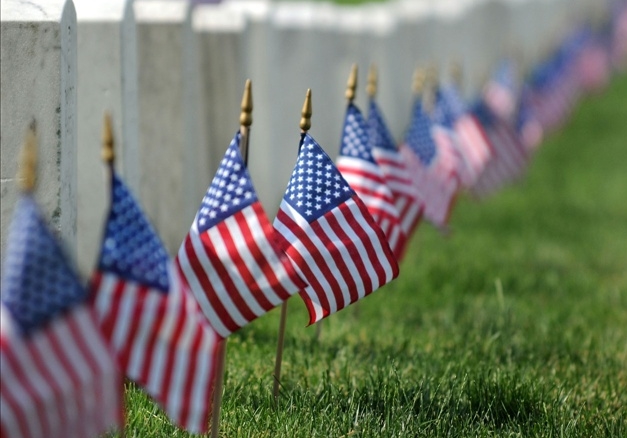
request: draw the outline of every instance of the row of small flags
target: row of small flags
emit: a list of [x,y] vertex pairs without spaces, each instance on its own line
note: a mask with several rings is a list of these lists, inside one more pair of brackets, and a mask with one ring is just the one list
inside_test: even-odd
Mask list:
[[585,29],[572,33],[553,55],[536,67],[524,83],[520,83],[513,60],[500,62],[478,100],[466,103],[455,83],[437,84],[433,74],[418,78],[410,125],[399,146],[389,132],[375,99],[376,79],[371,73],[367,118],[353,102],[357,70],[352,71],[339,156],[335,163],[308,132],[310,111],[304,110],[299,153],[276,218],[272,224],[259,203],[241,148],[248,138],[238,131],[230,144],[175,259],[171,259],[133,195],[115,171],[110,128],[105,129],[105,153],[110,169],[111,206],[106,222],[98,265],[87,287],[83,286],[33,200],[34,133],[26,141],[23,176],[24,188],[11,224],[2,284],[0,348],[1,384],[0,404],[2,437],[90,437],[123,426],[122,393],[124,376],[139,384],[178,426],[194,433],[207,431],[218,343],[298,292],[308,308],[310,325],[363,298],[399,276],[399,262],[422,217],[444,231],[458,195],[465,191],[481,199],[521,177],[544,134],[562,124],[580,95],[606,85],[614,61],[627,55],[627,8],[614,16],[613,33],[601,34]]

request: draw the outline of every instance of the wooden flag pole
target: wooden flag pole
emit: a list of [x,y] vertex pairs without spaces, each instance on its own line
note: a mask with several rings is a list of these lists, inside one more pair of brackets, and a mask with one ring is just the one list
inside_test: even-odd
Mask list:
[[[105,164],[107,165],[109,172],[108,171],[109,184],[112,183],[115,159],[115,150],[114,146],[115,144],[112,126],[112,120],[109,113],[105,112],[103,119],[103,125],[101,141],[101,157]],[[126,410],[124,407],[124,425],[119,434],[121,438],[126,436],[124,427],[126,424]],[[124,393],[124,377],[122,377],[121,386],[122,384],[122,393]]]
[[[345,96],[347,100],[347,105],[350,105],[353,101],[356,94],[358,74],[358,69],[357,64],[353,64],[349,76],[347,83],[347,87],[345,92]],[[372,98],[376,92],[376,81],[377,76],[376,67],[373,62],[370,67],[368,78],[367,87],[366,87],[368,95]],[[356,318],[359,318],[360,312],[359,300],[352,305],[353,312]],[[322,320],[316,324],[316,340],[320,339],[322,327]]]
[[[280,379],[284,342],[284,338],[287,314],[287,307],[288,303],[286,299],[281,306],[281,312],[276,354],[274,374],[273,393],[275,405],[278,405],[279,392],[280,388]],[[311,89],[308,89],[307,91],[305,100],[301,112],[301,118],[300,123],[301,133],[303,134],[307,133],[311,126],[312,107],[311,98]]]
[[[211,438],[219,438],[219,424],[224,380],[227,338],[219,341],[214,381],[214,386],[211,425]],[[251,80],[247,78],[241,104],[240,123],[240,150],[245,166],[248,164],[249,136],[252,119],[253,102],[252,97],[252,87]]]

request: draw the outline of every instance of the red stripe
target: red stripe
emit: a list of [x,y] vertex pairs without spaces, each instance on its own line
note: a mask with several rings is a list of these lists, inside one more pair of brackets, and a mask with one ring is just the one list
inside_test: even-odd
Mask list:
[[[189,264],[193,271],[197,280],[202,288],[211,306],[217,314],[224,326],[231,332],[236,331],[239,327],[226,310],[216,293],[213,286],[209,280],[209,278],[202,265],[196,255],[189,233],[186,237],[184,244]],[[213,265],[213,262],[209,256],[205,243],[203,240],[202,245],[208,258],[209,258]]]
[[[189,357],[189,364],[186,370],[187,371],[182,389],[183,398],[182,396],[183,405],[180,414],[180,418],[181,424],[189,424],[190,418],[189,420],[192,399],[187,395],[191,394],[195,385],[197,356],[200,349],[201,342],[203,337],[202,328],[199,324],[196,324],[194,336],[190,346]],[[186,305],[184,297],[183,299],[183,308]]]

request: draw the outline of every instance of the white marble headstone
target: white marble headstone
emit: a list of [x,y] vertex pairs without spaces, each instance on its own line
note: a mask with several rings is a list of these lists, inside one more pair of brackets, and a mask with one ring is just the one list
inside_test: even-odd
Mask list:
[[15,176],[18,168],[18,157],[27,127],[32,120],[36,120],[38,136],[38,172],[35,196],[42,208],[46,218],[64,241],[70,256],[75,257],[76,239],[76,158],[77,154],[76,123],[77,28],[74,4],[69,0],[41,0],[36,3],[17,0],[3,0],[0,5],[1,28],[0,33],[1,54],[0,58],[1,98],[0,136],[1,164],[0,182],[1,190],[1,210],[2,260],[4,256],[8,227],[17,196]]

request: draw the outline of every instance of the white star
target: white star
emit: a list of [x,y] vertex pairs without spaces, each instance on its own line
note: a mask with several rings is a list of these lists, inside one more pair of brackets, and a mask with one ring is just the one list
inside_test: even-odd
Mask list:
[[223,212],[228,210],[228,206],[225,204],[223,204],[220,208]]
[[245,185],[247,181],[247,179],[243,177],[241,179],[240,177],[239,184],[241,185]]
[[312,213],[312,211],[310,210],[306,210],[306,214],[309,215],[313,214]]
[[209,214],[209,217],[213,219],[214,218],[215,218],[217,214],[216,212],[212,210]]
[[233,191],[235,187],[235,185],[234,184],[230,184],[227,186],[227,190],[229,191]]
[[248,190],[245,194],[245,198],[247,199],[252,197],[252,193],[249,191]]

